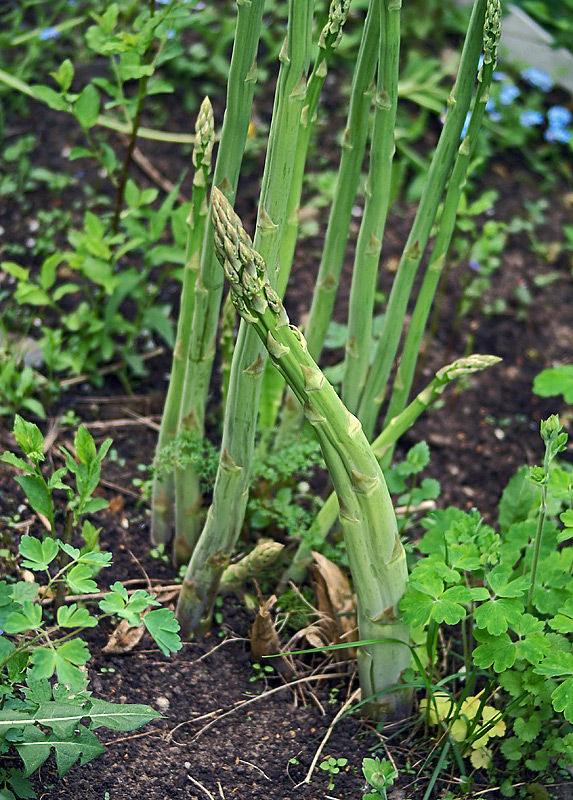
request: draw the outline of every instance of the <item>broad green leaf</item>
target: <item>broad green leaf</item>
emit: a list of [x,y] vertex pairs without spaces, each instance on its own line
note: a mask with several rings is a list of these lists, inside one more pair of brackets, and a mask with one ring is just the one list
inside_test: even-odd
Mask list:
[[78,562],[94,566],[101,568],[111,566],[112,554],[110,553],[105,553],[94,551],[88,551],[79,556]]
[[39,728],[32,726],[26,730],[26,741],[13,744],[25,764],[25,775],[28,776],[46,761],[53,747],[59,776],[62,777],[79,759],[82,766],[97,756],[104,752],[105,748],[101,745],[93,733],[80,724],[78,733],[74,733],[69,737],[60,737],[53,733],[46,735]]
[[91,720],[90,729],[94,729],[104,726],[112,730],[123,731],[129,731],[140,727],[152,720],[161,718],[161,714],[148,706],[139,704],[127,704],[123,705],[111,703],[100,699],[93,699],[90,704],[89,711],[85,716],[89,716]]
[[564,605],[560,607],[559,611],[554,618],[548,620],[550,627],[564,634],[569,634],[573,633],[573,598],[569,598]]
[[43,478],[38,475],[27,475],[23,476],[16,476],[15,479],[24,491],[32,509],[45,517],[52,523],[54,512],[53,504],[50,492]]
[[14,454],[10,452],[4,452],[0,457],[0,461],[10,464],[15,467],[24,471],[29,474],[34,472],[34,469],[26,462],[22,459],[18,457]]
[[47,105],[51,108],[57,111],[68,111],[69,106],[66,100],[60,94],[50,87],[42,85],[32,85],[30,88],[36,98]]
[[173,613],[167,609],[161,609],[151,610],[142,618],[145,626],[163,653],[166,656],[181,649],[182,645],[179,634],[180,626]]
[[513,728],[516,735],[524,741],[531,742],[535,740],[541,730],[543,720],[540,714],[533,713],[530,717],[526,718],[519,717],[514,721]]
[[80,425],[75,436],[74,445],[78,458],[82,464],[90,465],[96,458],[97,454],[95,443],[93,438],[85,426]]
[[100,109],[100,96],[98,91],[92,83],[85,86],[74,105],[74,113],[81,126],[84,130],[91,128],[97,121]]
[[50,73],[58,83],[63,92],[67,92],[69,89],[73,80],[74,74],[74,67],[72,62],[67,58],[60,66],[58,70]]
[[487,574],[487,580],[490,587],[496,597],[513,598],[521,597],[529,588],[529,578],[525,576],[521,576],[516,579],[512,579],[512,570],[508,567],[500,565],[497,566]]
[[552,698],[553,706],[556,711],[563,713],[568,722],[573,723],[573,678],[568,678],[553,691]]
[[91,578],[93,574],[93,569],[89,566],[85,564],[76,564],[71,570],[64,575],[64,579],[73,594],[83,594],[96,592],[98,588],[97,585]]
[[520,522],[526,520],[533,509],[538,508],[539,489],[527,481],[528,467],[522,467],[510,480],[503,492],[499,505],[498,524],[503,535],[513,523]]
[[41,540],[29,535],[25,535],[21,539],[19,546],[19,553],[25,559],[22,563],[22,567],[36,571],[42,571],[47,569],[49,565],[55,558],[58,552],[58,545],[56,540],[49,538]]
[[567,403],[573,403],[573,365],[569,364],[543,370],[534,380],[533,392],[543,397],[547,397],[562,394]]
[[36,599],[38,593],[39,587],[35,582],[27,581],[19,581],[11,587],[11,596],[14,601],[21,604],[27,601],[31,602]]
[[449,625],[455,625],[467,615],[466,609],[460,603],[471,601],[471,594],[469,590],[462,586],[454,586],[444,592],[439,598],[435,600],[431,612],[431,616],[436,622],[440,623],[444,622]]
[[15,634],[40,628],[42,624],[42,606],[27,600],[22,603],[21,612],[11,612],[4,624],[4,630],[9,634]]
[[94,513],[109,508],[109,502],[103,498],[90,498],[87,502],[82,505],[81,511],[83,514]]
[[533,665],[538,664],[550,651],[550,644],[542,633],[532,634],[516,642],[516,654],[517,658],[522,659]]
[[518,600],[514,598],[494,598],[477,607],[474,612],[474,619],[478,628],[485,629],[493,636],[497,636],[505,632],[510,625],[518,624],[520,617],[524,610],[523,604]]
[[543,675],[554,678],[558,678],[566,676],[573,676],[573,653],[569,652],[558,651],[553,653],[542,661],[542,663],[538,665],[534,668],[534,672],[539,675]]

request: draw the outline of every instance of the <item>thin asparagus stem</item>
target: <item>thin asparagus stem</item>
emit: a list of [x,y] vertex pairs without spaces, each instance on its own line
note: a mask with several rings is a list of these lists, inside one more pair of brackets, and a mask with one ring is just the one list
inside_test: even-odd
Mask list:
[[362,695],[374,716],[380,719],[401,718],[409,712],[410,690],[400,686],[402,673],[410,664],[409,631],[400,619],[398,604],[406,589],[407,573],[405,553],[397,534],[397,525],[392,505],[381,470],[358,421],[346,408],[309,354],[304,338],[298,329],[290,325],[286,312],[278,295],[271,286],[263,258],[253,247],[239,220],[222,193],[214,189],[212,201],[217,253],[231,287],[233,301],[238,312],[257,334],[267,349],[272,362],[292,388],[317,436],[339,500],[340,512],[350,566],[358,599],[359,638],[378,641],[358,648],[358,664]]
[[459,145],[461,131],[470,103],[476,76],[479,57],[482,47],[486,0],[475,0],[468,30],[464,44],[457,80],[450,96],[446,118],[428,173],[419,206],[403,252],[387,306],[383,327],[374,358],[359,405],[359,415],[368,438],[372,438],[380,406],[385,396],[386,386],[398,348],[403,328],[407,305],[416,273],[426,246],[450,169]]
[[[193,315],[195,286],[200,264],[201,247],[205,230],[208,209],[206,199],[212,152],[215,137],[213,113],[210,101],[207,96],[202,103],[195,127],[196,135],[192,158],[195,169],[190,213],[187,222],[188,228],[185,263],[175,346],[173,354],[171,374],[157,444],[157,453],[170,444],[175,437],[179,422],[180,406],[188,357],[190,333]],[[152,487],[152,510],[151,535],[154,543],[164,543],[171,537],[175,497],[175,477],[172,472],[165,475],[155,474]]]
[[[307,84],[296,148],[291,185],[287,209],[287,220],[280,248],[279,265],[279,273],[277,277],[277,293],[283,298],[288,282],[299,228],[299,211],[307,156],[310,140],[315,128],[319,97],[328,72],[328,68],[331,58],[341,39],[343,26],[347,18],[351,0],[332,0],[329,10],[328,20],[321,33],[318,44],[318,53]],[[281,407],[284,388],[284,382],[279,374],[267,363],[263,377],[260,406],[260,423],[263,430],[268,432],[268,436],[264,436],[261,445],[265,447]]]
[[351,288],[345,363],[341,397],[351,412],[356,412],[369,367],[372,333],[372,321],[380,255],[390,198],[393,155],[395,150],[394,136],[398,91],[398,80],[400,37],[400,16],[401,0],[384,0],[380,4],[380,52],[378,62],[378,77],[374,124],[364,211],[357,243]]
[[[459,148],[447,191],[438,231],[411,319],[397,371],[385,420],[385,425],[405,407],[412,386],[422,340],[454,230],[460,199],[465,185],[467,173],[476,144],[489,94],[489,89],[496,64],[498,43],[501,30],[501,9],[499,0],[489,0],[487,8],[484,29],[484,61],[478,76],[478,88],[466,136]],[[382,465],[389,466],[394,448],[389,448]]]
[[[257,75],[256,60],[264,4],[264,0],[237,0],[237,23],[227,89],[227,102],[215,166],[213,182],[233,201],[235,195],[251,114],[252,102]],[[215,351],[215,344],[223,283],[214,253],[212,227],[208,219],[202,246],[200,270],[195,283],[193,318],[185,377],[181,400],[178,432],[187,431],[203,436],[207,396]],[[180,544],[185,541],[188,559],[199,535],[202,521],[199,485],[196,473],[191,465],[175,472],[176,494],[176,530]]]
[[[184,635],[191,635],[209,625],[221,573],[235,547],[243,522],[248,493],[261,378],[264,367],[262,348],[255,333],[242,321],[232,362],[222,442],[220,464],[216,479],[212,503],[202,532],[188,567],[177,607],[177,613]],[[276,280],[280,243],[285,224],[289,191],[308,68],[312,19],[312,0],[290,0],[288,33],[280,57],[281,61],[261,192],[255,241],[271,268],[272,279]],[[215,192],[213,197],[221,197],[221,192]]]

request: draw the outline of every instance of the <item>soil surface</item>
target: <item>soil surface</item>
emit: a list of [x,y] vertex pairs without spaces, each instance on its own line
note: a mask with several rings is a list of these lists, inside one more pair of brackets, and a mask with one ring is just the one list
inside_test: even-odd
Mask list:
[[[91,632],[88,642],[93,657],[89,669],[94,695],[114,701],[150,704],[165,716],[134,733],[97,732],[107,752],[84,767],[75,766],[60,780],[52,760],[42,767],[34,782],[42,799],[99,800],[242,798],[253,800],[362,798],[362,758],[375,754],[393,759],[401,772],[390,800],[422,800],[427,784],[426,752],[419,747],[417,720],[380,732],[358,712],[341,716],[342,705],[356,706],[354,665],[305,660],[292,687],[275,675],[255,681],[248,640],[253,617],[236,596],[224,599],[212,631],[167,660],[146,636],[129,654],[108,654],[103,651],[110,630]],[[553,246],[563,240],[563,224],[571,224],[573,194],[557,179],[550,192],[540,193],[540,177],[527,172],[517,156],[492,163],[480,183],[499,192],[494,219],[508,222],[527,213],[525,204],[546,198],[545,223],[536,230],[537,255],[525,233],[511,235],[483,303],[502,297],[506,306],[502,314],[481,315],[477,308],[454,327],[462,266],[449,273],[437,329],[416,387],[421,388],[439,367],[470,351],[502,356],[502,363],[473,377],[467,388],[449,388],[440,407],[428,412],[403,439],[397,455],[422,438],[429,443],[433,460],[425,475],[437,478],[443,487],[438,506],[478,507],[488,522],[495,522],[497,502],[506,483],[520,465],[537,463],[542,456],[539,422],[550,414],[559,412],[571,432],[571,411],[559,397],[545,400],[532,395],[532,382],[538,372],[556,362],[571,362],[573,290],[571,253]],[[111,435],[118,458],[105,464],[101,492],[110,502],[110,509],[97,515],[103,549],[113,552],[113,565],[101,578],[103,588],[115,580],[139,581],[141,587],[173,584],[176,576],[169,564],[150,557],[148,508],[133,485],[140,464],[151,464],[170,360],[165,349],[149,363],[150,372],[131,396],[123,391],[116,375],[109,375],[97,393],[86,383],[71,387],[53,409],[45,428],[55,434],[52,446],[71,443],[71,432],[54,423],[61,410],[74,409],[99,442]],[[14,121],[12,132],[37,134],[34,164],[56,170],[72,170],[62,153],[81,139],[66,118],[42,108],[34,120]],[[298,250],[286,304],[293,322],[304,318],[320,252],[320,240],[309,239]],[[68,203],[71,197],[54,198],[38,190],[28,211],[0,202],[0,220],[6,241],[25,242],[34,212],[45,203]],[[391,267],[406,238],[413,208],[399,203],[389,221],[379,289],[387,293],[392,279]],[[6,467],[0,473],[0,526],[4,536],[15,513],[35,531],[41,529]],[[141,149],[163,176],[174,182],[187,164],[187,156],[172,148],[142,143]],[[312,762],[319,750],[318,764],[329,756],[348,759],[329,790],[328,775]],[[352,259],[350,246],[335,315],[341,322],[345,319]],[[474,773],[474,797],[500,798],[487,773]],[[455,777],[443,775],[431,796],[457,795]],[[573,784],[558,777],[551,794],[561,800],[572,797]],[[8,419],[0,420],[1,449],[13,447]],[[167,285],[166,298],[176,304],[177,283]],[[529,290],[531,303],[520,303],[516,287]],[[247,180],[241,202],[248,204],[254,191]],[[244,209],[247,226],[252,218],[252,207]],[[539,279],[554,273],[550,283]]]

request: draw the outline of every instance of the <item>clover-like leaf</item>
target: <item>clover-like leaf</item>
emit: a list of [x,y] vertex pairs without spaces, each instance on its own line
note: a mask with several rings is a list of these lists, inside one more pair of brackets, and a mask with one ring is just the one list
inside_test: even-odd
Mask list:
[[21,606],[21,611],[12,611],[8,616],[5,622],[3,623],[5,632],[12,635],[30,630],[34,630],[40,628],[42,624],[42,609],[41,605],[28,601],[24,601]]
[[474,619],[478,628],[485,629],[492,635],[495,636],[502,634],[512,625],[518,624],[520,617],[523,613],[524,607],[520,600],[513,598],[492,598],[476,608],[474,612]]
[[98,588],[96,583],[91,578],[93,574],[93,570],[90,566],[83,564],[76,564],[65,574],[64,578],[66,582],[73,594],[84,594],[96,592]]
[[160,648],[164,655],[168,656],[171,652],[175,652],[181,649],[182,645],[179,634],[180,626],[173,613],[167,609],[162,608],[149,611],[143,618],[144,625]]
[[476,631],[476,638],[483,643],[474,649],[472,656],[475,665],[482,668],[487,668],[493,665],[495,672],[503,672],[513,666],[517,652],[516,644],[511,639],[507,633],[503,633],[498,636],[490,636],[484,631]]

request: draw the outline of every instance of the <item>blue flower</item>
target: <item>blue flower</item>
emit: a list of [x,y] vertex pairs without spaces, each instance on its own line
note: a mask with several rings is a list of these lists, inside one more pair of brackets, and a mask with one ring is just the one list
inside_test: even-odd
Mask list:
[[480,266],[480,262],[479,261],[475,259],[470,259],[469,264],[470,268],[475,271],[479,271]]
[[571,140],[572,136],[572,131],[563,127],[550,127],[545,131],[544,136],[545,140],[549,142],[558,142],[566,144]]
[[60,37],[61,33],[57,28],[53,27],[49,27],[40,31],[39,37],[42,41],[56,38]]
[[549,120],[550,126],[557,127],[563,127],[569,124],[572,120],[573,116],[569,109],[565,107],[556,105],[551,107],[547,112],[547,116]]
[[523,126],[527,128],[533,127],[542,124],[544,121],[544,117],[542,113],[538,111],[532,110],[527,110],[522,112],[520,116],[520,121]]
[[493,122],[500,122],[502,118],[500,113],[497,111],[492,111],[490,114],[490,120]]
[[550,91],[553,87],[554,83],[552,78],[546,73],[534,67],[530,67],[521,72],[521,77],[527,82],[545,92]]
[[516,86],[512,84],[508,84],[503,86],[500,91],[499,99],[502,105],[509,105],[519,96],[520,92]]
[[496,106],[496,104],[494,100],[490,97],[487,101],[485,107],[485,111],[490,112],[495,110]]
[[499,71],[494,71],[492,75],[492,79],[499,81],[506,81],[507,77],[506,73]]

